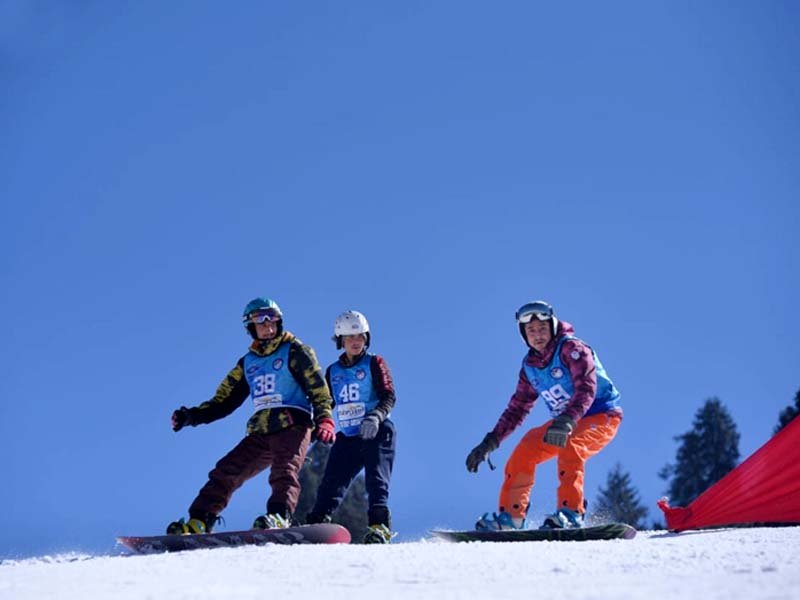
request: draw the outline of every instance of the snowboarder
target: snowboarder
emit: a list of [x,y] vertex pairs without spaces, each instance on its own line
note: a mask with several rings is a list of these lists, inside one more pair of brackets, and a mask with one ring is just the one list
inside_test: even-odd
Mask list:
[[269,481],[273,493],[267,502],[266,513],[254,519],[253,528],[268,529],[289,527],[299,498],[300,488],[298,473],[303,464],[313,428],[316,438],[325,444],[333,441],[335,424],[332,418],[332,399],[313,350],[283,328],[283,315],[277,303],[269,298],[261,297],[248,302],[243,313],[243,324],[253,340],[248,351],[220,384],[213,398],[193,408],[182,406],[172,413],[172,429],[177,432],[184,427],[213,422],[230,414],[251,395],[255,411],[247,424],[247,436],[219,461],[209,475],[209,479],[189,508],[189,519],[172,522],[167,528],[167,534],[189,534],[210,532],[235,491],[246,481],[271,466]]
[[507,463],[499,500],[499,513],[486,513],[475,525],[478,530],[522,529],[527,527],[526,519],[537,464],[557,457],[559,481],[556,512],[545,519],[542,528],[574,528],[583,526],[585,509],[583,486],[586,461],[599,452],[614,438],[621,421],[620,394],[608,376],[593,349],[574,335],[574,328],[568,323],[557,319],[552,306],[542,300],[524,304],[516,313],[519,331],[529,350],[522,363],[516,390],[494,428],[469,454],[466,461],[468,471],[477,472],[479,466],[525,419],[540,395],[550,411],[552,419],[527,432],[513,451]]
[[381,356],[367,352],[371,340],[368,321],[363,314],[352,310],[342,313],[335,321],[333,338],[338,349],[345,349],[338,360],[327,368],[325,377],[333,394],[338,433],[330,453],[314,506],[307,518],[308,523],[330,522],[332,514],[340,505],[349,486],[363,467],[368,497],[368,530],[364,539],[364,543],[389,543],[393,537],[388,502],[389,486],[395,454],[395,427],[389,416],[396,400],[392,378],[386,362]]

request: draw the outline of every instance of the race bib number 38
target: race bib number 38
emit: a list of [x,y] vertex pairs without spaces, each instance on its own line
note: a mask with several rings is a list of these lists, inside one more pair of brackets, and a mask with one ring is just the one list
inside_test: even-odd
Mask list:
[[275,374],[267,374],[256,376],[253,380],[253,385],[252,394],[256,411],[272,407],[281,405],[282,401],[282,395],[274,393],[276,378]]
[[275,374],[257,375],[253,380],[254,386],[252,392],[253,397],[258,397],[272,394],[275,390],[275,384],[276,378]]

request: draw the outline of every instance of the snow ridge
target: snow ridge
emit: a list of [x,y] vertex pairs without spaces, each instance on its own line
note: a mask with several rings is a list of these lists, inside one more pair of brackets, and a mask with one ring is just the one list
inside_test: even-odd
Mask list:
[[228,548],[146,556],[96,556],[74,553],[0,562],[0,600],[56,599],[63,600],[122,600],[147,598],[241,600],[279,597],[366,600],[401,598],[445,599],[452,598],[480,598],[567,597],[571,600],[588,599],[695,598],[729,600],[752,600],[756,598],[795,598],[800,585],[800,527],[697,531],[675,534],[663,531],[642,531],[635,539],[594,542],[471,543],[456,544],[430,539],[384,546],[340,545],[275,546]]

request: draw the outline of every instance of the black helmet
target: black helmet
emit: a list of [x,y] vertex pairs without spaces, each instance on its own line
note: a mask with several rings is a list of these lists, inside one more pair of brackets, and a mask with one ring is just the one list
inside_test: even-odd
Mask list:
[[526,303],[516,311],[515,317],[523,340],[527,343],[527,336],[525,335],[524,326],[534,319],[541,321],[549,320],[551,324],[551,334],[555,338],[558,326],[558,321],[553,308],[549,303],[539,300]]

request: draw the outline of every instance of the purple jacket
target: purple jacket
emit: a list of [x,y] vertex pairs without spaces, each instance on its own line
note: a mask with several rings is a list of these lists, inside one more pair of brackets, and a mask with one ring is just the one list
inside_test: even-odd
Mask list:
[[[563,414],[577,421],[583,416],[592,404],[595,398],[597,386],[595,365],[591,348],[578,339],[564,341],[560,353],[561,361],[568,369],[574,385],[574,394]],[[500,417],[492,432],[500,442],[510,435],[522,422],[531,411],[538,395],[528,379],[525,370],[521,367],[516,389],[503,413]],[[574,335],[574,327],[565,321],[559,321],[557,334],[548,344],[543,353],[530,349],[526,358],[527,364],[537,368],[544,368],[551,362],[560,338],[565,335]]]

